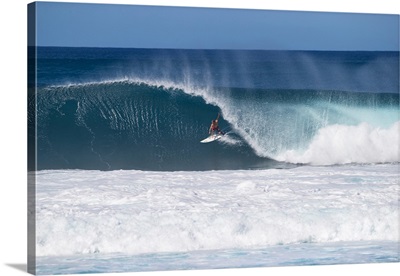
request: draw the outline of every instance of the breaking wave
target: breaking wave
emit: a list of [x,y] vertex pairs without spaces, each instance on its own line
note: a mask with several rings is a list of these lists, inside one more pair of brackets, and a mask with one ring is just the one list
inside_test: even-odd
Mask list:
[[[77,168],[84,169],[205,170],[210,169],[230,169],[277,166],[280,162],[330,165],[334,164],[398,162],[399,118],[398,110],[399,96],[395,94],[352,93],[337,91],[289,90],[193,87],[186,83],[176,84],[171,82],[126,79],[122,80],[43,87],[37,92],[38,112],[38,147],[39,153],[38,168],[43,169]],[[207,136],[210,122],[218,113],[222,114],[221,127],[230,130],[227,136],[218,143],[202,144],[198,142]]]

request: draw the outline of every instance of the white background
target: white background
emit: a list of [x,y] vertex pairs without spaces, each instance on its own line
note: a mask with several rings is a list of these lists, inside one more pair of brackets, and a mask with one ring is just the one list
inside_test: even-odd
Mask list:
[[[19,0],[1,0],[0,63],[0,121],[1,168],[0,195],[0,275],[25,275],[27,239],[26,212],[26,156],[27,152],[26,129],[26,49],[27,4],[31,1]],[[212,0],[172,0],[112,1],[90,0],[76,1],[70,0],[69,2],[139,4],[211,7],[248,8],[265,9],[328,11],[400,14],[400,1],[394,0],[331,0],[327,1],[315,0],[283,0],[277,1],[261,0],[232,1]],[[329,266],[263,268],[199,271],[185,271],[109,274],[91,274],[95,275],[127,275],[166,276],[171,275],[194,276],[207,274],[212,276],[221,275],[301,275],[373,275],[377,274],[390,275],[400,275],[400,263],[390,264],[343,265]]]

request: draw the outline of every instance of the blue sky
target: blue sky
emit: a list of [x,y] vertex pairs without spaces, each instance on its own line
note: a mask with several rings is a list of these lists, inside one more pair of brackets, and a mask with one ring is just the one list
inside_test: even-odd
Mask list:
[[119,5],[63,3],[37,2],[37,46],[105,47],[152,48],[220,49],[310,50],[340,50],[394,51],[399,49],[399,15],[303,12],[230,9],[191,8]]

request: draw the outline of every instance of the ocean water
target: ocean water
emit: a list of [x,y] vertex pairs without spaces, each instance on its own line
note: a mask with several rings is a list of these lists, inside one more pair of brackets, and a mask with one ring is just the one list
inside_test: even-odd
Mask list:
[[[400,129],[399,106],[399,52],[343,52],[253,51],[65,48],[38,47],[37,52],[37,84],[30,84],[28,98],[31,105],[36,101],[36,119],[33,107],[27,119],[37,121],[37,167],[30,168],[30,175],[36,178],[36,249],[38,274],[50,274],[266,266],[382,262],[399,262],[399,137]],[[209,123],[221,113],[220,126],[228,134],[216,142],[205,144],[198,142],[208,136]]]

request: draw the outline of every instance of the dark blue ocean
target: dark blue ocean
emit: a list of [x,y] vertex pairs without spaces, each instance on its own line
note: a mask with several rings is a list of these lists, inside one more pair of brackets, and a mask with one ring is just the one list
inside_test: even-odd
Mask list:
[[[30,104],[36,96],[37,144],[37,169],[87,169],[110,170],[126,169],[149,170],[205,170],[271,168],[285,168],[305,164],[319,164],[376,163],[399,162],[390,152],[390,142],[396,143],[399,117],[399,52],[351,52],[182,50],[37,47],[37,74],[36,85],[30,84],[29,94]],[[205,144],[198,142],[207,137],[211,120],[216,118],[221,113],[220,127],[229,133],[221,141]],[[367,155],[363,154],[363,149],[372,149]],[[33,119],[32,111],[28,118]],[[336,152],[344,153],[337,157]]]

